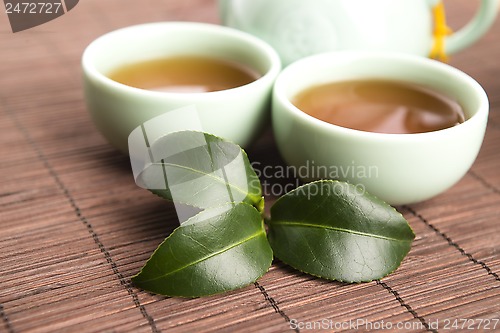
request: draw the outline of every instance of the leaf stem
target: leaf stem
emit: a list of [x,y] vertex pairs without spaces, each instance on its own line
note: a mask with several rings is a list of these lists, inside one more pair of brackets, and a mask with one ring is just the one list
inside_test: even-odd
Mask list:
[[264,221],[264,222],[266,225],[270,225],[271,221],[271,220],[270,216],[265,216],[265,215],[263,212],[262,215],[261,215]]

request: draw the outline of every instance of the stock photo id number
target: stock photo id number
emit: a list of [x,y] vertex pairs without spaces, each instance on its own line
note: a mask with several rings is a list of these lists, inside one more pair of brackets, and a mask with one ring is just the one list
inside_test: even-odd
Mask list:
[[50,21],[63,15],[72,9],[77,5],[79,0],[57,0],[37,1],[15,0],[4,0],[4,12],[8,16],[12,31],[15,33],[35,27]]

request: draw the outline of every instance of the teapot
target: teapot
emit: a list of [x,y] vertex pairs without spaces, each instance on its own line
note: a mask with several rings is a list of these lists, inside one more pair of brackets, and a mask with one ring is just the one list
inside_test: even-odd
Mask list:
[[251,33],[266,41],[277,50],[284,64],[289,64],[308,55],[330,51],[346,49],[360,49],[399,52],[418,55],[444,58],[446,54],[452,54],[469,46],[483,35],[494,21],[499,9],[499,0],[481,0],[480,7],[476,14],[466,26],[454,33],[446,26],[444,6],[441,0],[218,0],[222,24]]

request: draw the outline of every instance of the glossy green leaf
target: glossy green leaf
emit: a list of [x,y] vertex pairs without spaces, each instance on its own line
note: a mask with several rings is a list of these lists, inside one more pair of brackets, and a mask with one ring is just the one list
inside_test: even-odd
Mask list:
[[149,149],[152,163],[149,163],[136,180],[139,185],[166,199],[172,200],[177,203],[185,204],[203,209],[213,207],[230,202],[245,202],[261,210],[263,201],[260,182],[248,159],[247,155],[238,145],[209,134],[192,131],[183,131],[167,135],[152,143]]
[[298,188],[278,199],[271,209],[271,219],[269,223],[269,240],[276,257],[299,270],[319,277],[346,282],[362,282],[382,278],[396,269],[409,251],[414,238],[414,234],[404,217],[393,208],[382,201],[366,193],[360,193],[362,189],[347,183],[335,181],[318,181]]
[[228,204],[215,208],[206,210],[193,217],[177,229],[159,246],[138,275],[132,278],[133,283],[137,286],[151,292],[170,296],[195,297],[215,294],[243,287],[255,281],[267,271],[271,264],[273,256],[266,235],[261,216],[255,208],[245,203]]

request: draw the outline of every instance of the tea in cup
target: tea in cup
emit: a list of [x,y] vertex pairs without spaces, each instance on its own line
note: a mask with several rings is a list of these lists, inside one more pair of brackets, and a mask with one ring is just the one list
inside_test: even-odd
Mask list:
[[489,108],[486,93],[474,79],[457,69],[437,61],[411,55],[371,52],[341,51],[312,56],[298,61],[285,69],[277,79],[274,90],[272,118],[274,131],[278,147],[285,161],[290,165],[303,171],[305,180],[332,178],[344,180],[359,185],[364,189],[393,205],[414,203],[428,199],[444,191],[460,180],[474,162],[483,140],[487,122]]
[[300,110],[316,118],[335,125],[368,132],[395,134],[403,134],[422,133],[440,130],[455,126],[463,122],[465,117],[461,105],[455,100],[443,94],[420,85],[413,84],[402,81],[397,81],[374,79],[335,82],[314,86],[300,93],[292,99],[292,103]]
[[239,87],[253,82],[260,78],[261,74],[255,70],[239,63],[210,57],[181,55],[173,57],[172,56],[144,61],[125,65],[110,72],[107,76],[114,81],[136,88],[157,91],[180,93],[192,93],[211,92],[225,90]]
[[[269,45],[253,36],[234,29],[210,24],[183,22],[167,22],[138,25],[116,30],[97,39],[88,46],[82,57],[85,94],[88,109],[97,128],[111,144],[123,152],[128,153],[128,136],[136,128],[154,118],[168,120],[156,125],[157,129],[162,131],[158,136],[181,130],[203,130],[246,147],[257,136],[268,118],[273,84],[281,68],[279,56]],[[193,112],[176,112],[187,107]],[[172,117],[158,117],[171,112]]]

